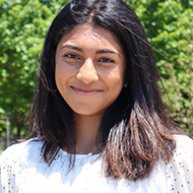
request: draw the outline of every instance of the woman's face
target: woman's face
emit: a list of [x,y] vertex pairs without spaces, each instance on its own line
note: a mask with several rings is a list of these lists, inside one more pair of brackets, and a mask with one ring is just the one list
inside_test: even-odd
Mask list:
[[83,24],[73,30],[62,38],[57,47],[55,62],[56,66],[55,73],[55,79],[58,90],[66,102],[75,113],[86,116],[98,115],[102,116],[105,110],[116,100],[122,89],[124,82],[125,59],[124,58],[123,52],[118,42],[111,32],[103,28],[94,26],[87,24]]

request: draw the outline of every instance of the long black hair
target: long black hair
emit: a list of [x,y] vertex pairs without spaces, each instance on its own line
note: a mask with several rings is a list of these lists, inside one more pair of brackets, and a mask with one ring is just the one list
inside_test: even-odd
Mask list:
[[106,172],[107,176],[112,176],[116,178],[125,178],[135,180],[147,176],[150,172],[156,161],[160,159],[169,160],[175,148],[175,142],[171,134],[176,132],[174,124],[168,117],[161,99],[157,83],[159,77],[152,52],[140,21],[131,7],[121,0],[73,0],[64,7],[56,17],[52,23],[47,34],[42,54],[40,73],[31,113],[31,119],[33,130],[33,135],[38,136],[44,139],[43,154],[46,162],[50,163],[56,154],[59,148],[72,149],[75,145],[75,137],[73,113],[60,94],[56,86],[55,79],[55,61],[56,47],[63,36],[78,26],[85,23],[102,27],[112,32],[115,36],[123,49],[126,60],[126,67],[124,81],[124,86],[119,96],[116,100],[106,111],[102,120],[99,130],[102,136],[103,150],[102,157],[104,162],[106,162]]

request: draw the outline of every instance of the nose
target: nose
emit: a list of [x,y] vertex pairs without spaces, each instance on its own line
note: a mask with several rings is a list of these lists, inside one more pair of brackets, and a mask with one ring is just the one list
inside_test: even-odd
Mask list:
[[87,58],[89,59],[86,59],[84,63],[80,68],[76,76],[78,80],[79,80],[85,83],[85,84],[89,84],[95,82],[99,79],[96,69],[92,60],[93,59]]

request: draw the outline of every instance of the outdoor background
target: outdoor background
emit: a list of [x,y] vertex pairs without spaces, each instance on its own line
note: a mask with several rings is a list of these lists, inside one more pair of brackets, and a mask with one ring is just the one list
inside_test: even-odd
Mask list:
[[[17,139],[24,138],[29,134],[31,129],[25,123],[32,100],[39,67],[39,60],[45,35],[52,20],[61,8],[67,1],[61,0],[0,0],[0,152]],[[154,51],[161,77],[159,84],[164,101],[171,107],[171,115],[181,127],[193,138],[193,1],[189,0],[126,0],[136,11],[142,21]]]

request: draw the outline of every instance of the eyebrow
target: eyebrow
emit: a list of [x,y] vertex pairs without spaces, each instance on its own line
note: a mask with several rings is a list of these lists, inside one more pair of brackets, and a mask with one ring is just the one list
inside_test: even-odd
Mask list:
[[61,49],[64,48],[68,48],[82,52],[84,51],[82,49],[78,47],[73,45],[68,44],[66,45],[62,45]]
[[[98,50],[97,49],[96,54],[103,54],[107,53],[110,54],[114,54],[118,55],[120,54],[116,52],[108,49],[100,49],[102,50]],[[61,50],[63,48],[67,48],[82,52],[83,52],[83,48],[82,50],[81,48],[70,44],[65,44],[67,45],[62,45]]]
[[103,50],[99,50],[95,53],[100,54],[106,53],[119,55],[120,54],[116,52],[108,49],[101,49]]

